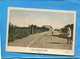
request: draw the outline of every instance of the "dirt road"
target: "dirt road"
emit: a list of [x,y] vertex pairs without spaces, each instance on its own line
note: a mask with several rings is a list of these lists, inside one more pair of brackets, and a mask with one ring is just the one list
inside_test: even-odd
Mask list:
[[12,42],[9,42],[10,47],[11,46],[15,46],[28,47],[41,48],[48,48],[53,49],[51,48],[56,49],[71,49],[72,45],[73,44],[65,44],[67,43],[67,39],[58,37],[57,36],[53,36],[56,35],[62,34],[60,32],[56,31],[55,32],[54,30],[54,35],[52,35],[51,36],[51,32],[50,31],[46,31],[48,32],[38,33],[34,34],[29,36],[22,39],[19,39]]

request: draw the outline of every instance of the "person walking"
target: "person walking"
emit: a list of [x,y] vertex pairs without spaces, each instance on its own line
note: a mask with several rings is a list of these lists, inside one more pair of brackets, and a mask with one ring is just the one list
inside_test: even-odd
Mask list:
[[70,43],[71,45],[71,28],[69,26],[67,29],[67,44],[69,44]]
[[54,31],[52,26],[50,26],[49,30],[51,33],[52,36]]

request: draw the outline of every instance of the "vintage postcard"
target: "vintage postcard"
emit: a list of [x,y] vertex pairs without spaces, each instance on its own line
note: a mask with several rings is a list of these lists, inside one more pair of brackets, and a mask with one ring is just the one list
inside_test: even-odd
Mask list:
[[74,55],[75,40],[75,36],[76,20],[76,11],[62,10],[54,10],[42,9],[26,8],[25,8],[9,7],[8,10],[7,28],[6,44],[6,51],[20,52],[33,53],[49,54],[67,55]]

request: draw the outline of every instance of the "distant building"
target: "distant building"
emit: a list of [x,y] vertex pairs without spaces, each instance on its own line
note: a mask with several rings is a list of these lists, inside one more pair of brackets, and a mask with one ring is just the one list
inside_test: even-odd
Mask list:
[[54,30],[52,26],[50,25],[44,25],[43,27],[50,29],[48,30],[51,31],[52,36],[54,31]]

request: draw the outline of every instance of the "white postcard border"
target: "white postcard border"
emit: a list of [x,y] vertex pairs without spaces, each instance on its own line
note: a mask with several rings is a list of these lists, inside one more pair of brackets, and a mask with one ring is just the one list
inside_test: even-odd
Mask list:
[[[6,38],[6,51],[17,52],[31,53],[36,53],[47,54],[51,54],[64,55],[74,55],[75,43],[75,38],[76,24],[76,11],[62,10],[52,10],[42,9],[28,8],[24,8],[12,7],[8,7],[8,13],[7,17],[8,15],[7,20],[7,25]],[[9,25],[10,11],[11,10],[28,10],[35,11],[48,12],[55,12],[68,13],[74,13],[74,28],[73,41],[72,50],[68,50],[58,49],[53,49],[41,48],[37,48],[23,47],[18,47],[12,46],[8,46],[8,32],[9,28],[8,30]]]

